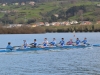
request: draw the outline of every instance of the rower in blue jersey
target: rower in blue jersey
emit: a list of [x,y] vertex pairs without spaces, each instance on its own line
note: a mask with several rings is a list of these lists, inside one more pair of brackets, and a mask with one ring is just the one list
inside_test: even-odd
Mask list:
[[51,47],[52,46],[55,46],[56,44],[56,39],[54,37],[52,42],[50,42]]
[[43,45],[44,47],[48,45],[48,41],[47,38],[44,38]]
[[80,41],[78,37],[76,40],[76,45],[79,45],[80,43]]
[[34,42],[30,44],[31,46],[31,48],[37,47],[37,43],[35,38],[34,41]]
[[24,43],[23,46],[25,48],[29,47],[28,46],[27,42],[25,41],[27,40],[23,40]]
[[12,49],[14,48],[12,47],[10,42],[8,42],[8,44],[6,48],[7,49],[13,50]]
[[62,46],[64,46],[65,42],[63,37],[62,40],[58,43]]
[[87,38],[83,38],[85,39],[81,42],[84,44],[88,43],[87,42]]

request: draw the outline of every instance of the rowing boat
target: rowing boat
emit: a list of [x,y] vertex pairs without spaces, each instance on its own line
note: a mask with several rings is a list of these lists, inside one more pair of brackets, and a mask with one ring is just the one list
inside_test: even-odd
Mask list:
[[91,47],[91,45],[80,45],[76,46],[70,45],[66,45],[62,47],[65,48],[82,48]]
[[2,49],[4,50],[0,50],[0,52],[13,52],[13,50],[7,49]]
[[62,46],[49,46],[42,48],[38,47],[34,48],[29,48],[31,47],[23,49],[20,48],[12,50],[8,49],[4,49],[0,50],[0,52],[15,52],[18,51],[16,52],[21,51],[32,51],[45,50],[49,50],[62,49],[68,49],[72,48],[70,49],[77,48],[81,48],[92,47],[89,45],[80,45],[76,46],[70,45],[66,45]]
[[93,44],[94,47],[100,47],[100,44]]

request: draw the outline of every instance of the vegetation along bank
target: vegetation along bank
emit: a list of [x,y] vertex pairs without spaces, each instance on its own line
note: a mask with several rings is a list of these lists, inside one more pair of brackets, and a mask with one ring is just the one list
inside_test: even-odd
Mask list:
[[51,32],[49,33],[54,32],[74,32],[72,31],[79,32],[100,32],[100,25],[72,25],[70,26],[44,26],[38,27],[40,26],[36,27],[32,28],[33,27],[21,27],[15,28],[17,27],[10,28],[6,28],[0,27],[0,34],[29,34],[38,33],[42,33]]

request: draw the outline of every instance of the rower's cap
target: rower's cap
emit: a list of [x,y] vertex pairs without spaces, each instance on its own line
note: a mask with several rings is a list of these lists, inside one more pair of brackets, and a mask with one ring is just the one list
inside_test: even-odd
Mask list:
[[55,39],[54,37],[53,39]]
[[33,40],[36,41],[36,39]]
[[64,39],[63,37],[62,39]]
[[11,44],[11,42],[8,42],[8,44]]

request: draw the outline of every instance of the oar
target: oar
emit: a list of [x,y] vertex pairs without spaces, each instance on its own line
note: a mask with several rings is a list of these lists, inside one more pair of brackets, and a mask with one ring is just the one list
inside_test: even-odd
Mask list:
[[1,49],[7,49],[5,48],[0,48]]
[[75,40],[76,36],[75,31],[73,31],[73,35],[72,39]]
[[[8,49],[6,48],[0,48],[1,49]],[[14,48],[16,47],[11,47]]]
[[77,37],[75,35],[75,31],[73,31],[73,35],[75,36],[72,37]]
[[37,44],[40,45],[44,45],[42,44]]
[[8,48],[0,48],[0,50],[5,49],[7,49],[12,50],[13,48],[12,49]]
[[13,48],[16,47],[23,47],[21,46],[13,46]]

